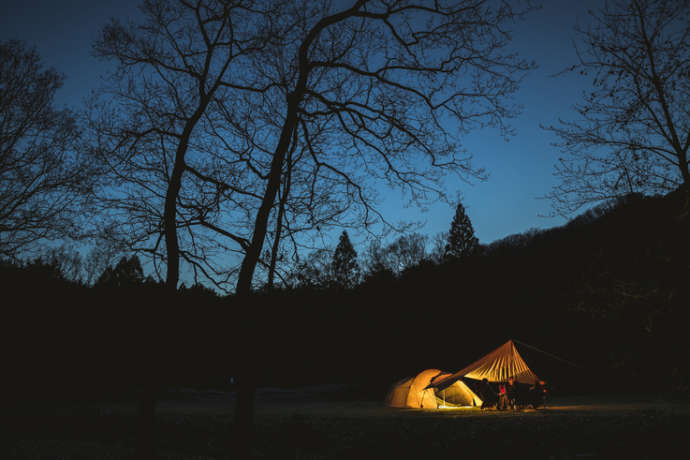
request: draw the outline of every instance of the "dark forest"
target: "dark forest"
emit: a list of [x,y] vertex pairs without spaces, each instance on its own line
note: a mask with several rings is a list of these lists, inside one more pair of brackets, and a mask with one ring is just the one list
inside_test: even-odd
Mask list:
[[334,284],[321,287],[262,290],[245,300],[220,296],[204,287],[184,288],[172,296],[159,284],[121,263],[122,275],[101,278],[94,288],[68,281],[57,265],[38,260],[20,265],[3,263],[3,290],[9,300],[4,317],[11,326],[7,337],[17,351],[6,378],[26,398],[135,398],[143,380],[154,377],[162,389],[186,384],[225,388],[239,359],[250,359],[260,385],[290,386],[334,382],[353,383],[362,398],[380,399],[393,380],[429,367],[456,369],[511,337],[568,359],[575,367],[526,350],[521,351],[534,370],[562,393],[641,392],[687,397],[690,374],[683,331],[688,319],[688,216],[681,194],[646,198],[634,195],[588,211],[561,227],[511,236],[487,246],[481,246],[471,256],[434,263],[428,260],[408,267],[397,276],[389,272],[367,273],[358,285],[347,288]]

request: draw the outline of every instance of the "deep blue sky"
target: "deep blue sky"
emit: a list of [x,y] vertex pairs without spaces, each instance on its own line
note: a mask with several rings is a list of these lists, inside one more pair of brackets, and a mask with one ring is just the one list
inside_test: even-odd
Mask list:
[[[549,202],[538,198],[549,192],[554,183],[553,166],[559,152],[550,144],[554,137],[539,128],[539,122],[549,124],[559,117],[570,118],[572,105],[578,102],[582,91],[587,88],[590,80],[575,76],[552,78],[553,74],[574,63],[575,55],[572,44],[574,36],[573,26],[587,22],[587,9],[600,7],[602,1],[545,0],[542,8],[515,26],[513,47],[525,58],[536,61],[539,67],[526,78],[516,99],[525,107],[523,113],[511,122],[517,134],[507,142],[496,132],[490,130],[473,133],[466,138],[466,146],[474,155],[476,167],[485,167],[490,176],[487,182],[448,184],[450,195],[461,194],[478,237],[483,244],[533,228],[546,228],[564,224],[564,219],[539,217],[550,213]],[[36,46],[44,62],[66,75],[65,84],[56,97],[58,105],[78,106],[91,90],[99,85],[99,78],[104,72],[103,64],[91,56],[91,44],[109,17],[127,18],[137,14],[138,0],[0,0],[0,40],[19,39]],[[422,232],[431,235],[448,230],[455,210],[445,205],[433,206],[426,214],[412,208],[405,209],[391,199],[385,210],[390,221],[426,221]]]

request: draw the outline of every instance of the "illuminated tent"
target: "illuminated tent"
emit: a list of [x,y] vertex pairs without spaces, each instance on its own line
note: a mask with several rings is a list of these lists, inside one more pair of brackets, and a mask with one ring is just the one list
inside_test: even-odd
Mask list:
[[483,402],[460,379],[442,388],[436,388],[435,383],[441,379],[445,379],[452,375],[436,369],[429,369],[421,372],[416,376],[404,379],[396,383],[389,392],[386,398],[386,404],[391,407],[406,408],[429,408],[465,406],[480,406]]
[[473,406],[478,407],[482,405],[482,400],[461,380],[457,380],[448,385],[440,386],[436,386],[437,382],[444,381],[452,374],[449,373],[443,373],[432,380],[431,385],[435,387],[435,391],[437,402],[440,407],[452,407]]
[[529,368],[518,352],[512,340],[510,340],[503,345],[466,367],[455,373],[441,378],[435,379],[432,384],[436,387],[442,387],[462,378],[467,378],[477,380],[481,380],[485,378],[490,382],[502,382],[506,381],[511,377],[515,378],[519,383],[528,384],[532,384],[539,380],[539,379]]

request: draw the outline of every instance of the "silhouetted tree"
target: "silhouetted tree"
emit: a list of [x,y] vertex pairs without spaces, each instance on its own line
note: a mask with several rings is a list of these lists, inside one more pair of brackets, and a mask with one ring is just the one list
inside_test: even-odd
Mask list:
[[142,285],[144,282],[143,270],[139,258],[133,254],[130,258],[122,257],[116,266],[106,268],[96,282],[94,287],[99,287],[118,288],[123,289],[136,287]]
[[324,289],[330,286],[333,280],[332,269],[331,265],[333,258],[333,254],[332,250],[323,248],[312,252],[304,260],[299,263],[290,275],[291,282],[295,287],[304,288],[309,288]]
[[[134,251],[153,257],[154,267],[162,260],[166,263],[165,285],[173,293],[178,287],[180,258],[190,266],[196,281],[203,277],[224,291],[233,271],[214,264],[212,255],[233,250],[225,245],[226,238],[242,247],[247,244],[244,239],[224,230],[218,223],[221,202],[232,196],[231,202],[243,201],[244,191],[236,186],[232,155],[218,156],[218,150],[226,150],[226,145],[217,146],[207,139],[214,117],[215,100],[230,100],[232,90],[239,90],[245,81],[237,81],[246,65],[245,58],[263,45],[267,36],[261,6],[252,9],[253,2],[242,0],[222,2],[206,0],[191,3],[165,0],[149,0],[142,4],[142,23],[126,25],[114,20],[104,27],[100,39],[94,43],[95,54],[118,64],[108,84],[92,102],[91,125],[95,141],[94,149],[110,181],[101,188],[101,202],[114,221],[108,228]],[[219,167],[226,170],[219,175]]]
[[66,279],[58,259],[54,258],[48,258],[38,257],[25,263],[21,268],[28,276],[35,285],[36,288],[45,288],[44,284],[56,281],[65,281]]
[[347,289],[353,288],[358,284],[360,276],[360,269],[357,260],[357,254],[352,244],[346,231],[344,231],[339,238],[339,242],[334,252],[331,264],[331,268],[333,276],[333,281],[337,287]]
[[76,144],[80,134],[73,115],[68,109],[56,110],[53,105],[54,94],[63,84],[63,76],[53,69],[44,69],[36,51],[17,41],[0,42],[0,256],[15,257],[30,246],[45,239],[53,239],[80,234],[81,227],[75,224],[79,217],[80,192],[87,188],[90,167],[84,161]]
[[[275,213],[270,227],[274,230],[267,232],[267,237],[271,243],[271,251],[259,261],[260,269],[265,268],[267,278],[266,287],[272,290],[276,276],[287,286],[289,281],[290,262],[299,260],[300,248],[311,248],[301,243],[298,234],[316,230],[320,232],[331,226],[338,225],[336,216],[341,210],[333,210],[331,195],[312,183],[305,194],[305,184],[310,182],[302,169],[296,167],[307,153],[306,145],[300,145],[298,138],[294,137],[284,165]],[[315,253],[311,254],[307,263],[298,264],[301,281],[297,282],[303,286],[309,285],[316,286],[320,285],[318,279],[330,278],[330,270],[324,271],[308,265]],[[313,269],[323,273],[318,274]],[[311,274],[305,273],[312,270]]]
[[397,276],[401,274],[405,269],[419,264],[427,257],[426,250],[426,246],[427,238],[419,233],[410,233],[412,234],[402,235],[390,244],[384,247],[377,239],[369,245],[364,262],[368,275],[372,275],[378,272],[388,272]]
[[84,260],[78,251],[68,244],[63,244],[62,246],[54,247],[47,249],[42,257],[48,263],[56,267],[62,275],[61,276],[66,280],[77,283],[82,283],[84,278]]
[[[498,122],[506,114],[502,96],[516,88],[516,77],[530,66],[500,54],[507,38],[496,25],[516,13],[506,5],[494,10],[481,3],[445,5],[408,2],[381,3],[358,1],[341,11],[312,4],[286,5],[273,28],[288,34],[279,42],[280,50],[272,50],[266,61],[256,61],[277,92],[275,102],[286,109],[272,136],[252,136],[252,142],[271,141],[261,151],[267,152],[271,167],[266,176],[252,236],[238,278],[238,292],[248,292],[267,231],[268,220],[276,198],[285,159],[294,133],[308,149],[303,170],[312,172],[312,181],[303,181],[307,188],[324,180],[332,192],[333,205],[338,210],[361,210],[363,221],[370,225],[383,218],[370,201],[368,182],[375,177],[404,188],[417,201],[439,192],[437,174],[445,170],[474,175],[466,158],[457,157],[448,131],[434,121],[439,113],[449,113],[467,129],[479,117],[490,123]],[[411,153],[418,153],[431,162],[409,167],[408,160]],[[408,30],[399,26],[411,14],[420,16]],[[352,147],[336,155],[331,147],[334,142],[341,147],[349,142]],[[246,110],[256,118],[261,111],[252,106]],[[296,21],[303,25],[301,29],[286,29]],[[472,92],[460,89],[471,80]],[[382,95],[380,99],[368,97],[371,92]],[[489,110],[478,110],[481,105],[488,102]],[[329,133],[328,144],[320,134]],[[401,104],[408,108],[403,111],[396,109]],[[436,47],[437,54],[425,52]],[[382,57],[375,65],[374,55]]]
[[405,270],[421,263],[427,257],[426,250],[427,237],[418,233],[412,233],[398,237],[388,248],[388,252],[393,263],[393,267],[397,273],[401,273]]
[[445,249],[445,254],[447,258],[452,258],[459,259],[474,254],[477,250],[479,246],[478,240],[475,236],[473,227],[462,203],[458,203],[455,215],[451,224],[447,239],[447,243]]
[[83,282],[87,285],[93,285],[104,271],[113,264],[117,257],[119,250],[106,241],[98,241],[82,260],[82,264]]
[[206,298],[207,299],[218,299],[218,294],[212,289],[199,283],[196,283],[188,288],[183,285],[180,290],[182,294],[194,297],[198,299]]
[[556,164],[556,174],[561,180],[548,195],[557,213],[567,215],[589,204],[636,192],[648,194],[666,193],[679,187],[690,197],[690,175],[688,169],[688,150],[690,146],[690,115],[687,109],[690,103],[690,5],[686,0],[621,0],[608,3],[601,9],[592,13],[592,27],[576,29],[580,40],[577,46],[579,62],[570,69],[593,77],[592,88],[583,94],[584,101],[576,106],[577,120],[560,120],[560,125],[546,127],[561,138],[559,145],[564,155]]
[[[507,3],[356,0],[345,7],[336,2],[279,1],[171,3],[160,0],[144,2],[147,26],[137,29],[111,24],[95,49],[120,61],[121,86],[113,88],[127,111],[105,110],[105,118],[121,116],[107,152],[118,179],[129,185],[114,202],[140,231],[131,239],[160,258],[167,257],[169,288],[174,290],[177,254],[219,285],[235,276],[234,268],[218,269],[211,261],[211,253],[236,254],[242,259],[237,276],[236,294],[239,301],[251,294],[256,268],[262,263],[263,250],[293,146],[302,156],[289,173],[293,182],[283,208],[293,217],[284,219],[296,232],[305,224],[322,228],[318,222],[391,226],[375,204],[377,180],[402,190],[404,197],[417,204],[445,198],[442,176],[482,177],[460,145],[462,134],[473,127],[490,125],[507,132],[505,121],[516,109],[506,96],[515,91],[529,64],[504,51],[510,38],[503,25],[525,11]],[[236,429],[251,426],[253,387],[242,384],[245,379],[240,377]],[[179,236],[188,238],[188,252],[178,251]],[[237,438],[239,448],[252,437],[248,433]],[[102,140],[112,124],[103,123]],[[162,227],[166,250],[160,249]]]
[[437,264],[442,263],[445,258],[445,248],[448,240],[448,236],[447,232],[440,232],[430,238],[431,249],[429,251],[427,258],[431,261]]
[[[357,0],[346,6],[306,1],[277,3],[270,30],[276,35],[246,70],[254,88],[266,88],[245,97],[249,104],[233,106],[234,133],[243,133],[244,143],[256,157],[255,163],[243,159],[253,196],[242,210],[255,209],[237,280],[236,293],[242,298],[250,294],[292,142],[296,139],[307,150],[299,167],[304,179],[293,182],[293,190],[309,206],[314,189],[323,197],[330,197],[329,206],[319,208],[331,219],[351,219],[369,226],[390,224],[374,205],[375,179],[398,188],[414,203],[446,198],[438,178],[449,173],[472,177],[481,176],[458,146],[460,134],[482,123],[505,129],[504,121],[515,109],[506,104],[505,96],[515,91],[529,65],[502,51],[510,38],[501,25],[522,13],[506,3],[456,2],[374,1]],[[237,426],[250,426],[253,412],[253,385],[243,386],[241,377],[236,414]],[[456,124],[449,130],[449,119]]]

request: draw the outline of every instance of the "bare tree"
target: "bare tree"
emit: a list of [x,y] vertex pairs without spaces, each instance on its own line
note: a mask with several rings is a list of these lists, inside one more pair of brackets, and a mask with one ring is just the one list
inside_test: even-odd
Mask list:
[[62,246],[50,248],[46,252],[46,259],[48,263],[58,268],[64,278],[76,283],[85,283],[85,260],[77,250],[70,244],[63,244]]
[[331,264],[333,256],[333,249],[322,248],[312,252],[294,267],[288,278],[292,286],[311,289],[326,289],[331,285],[333,280]]
[[[105,26],[101,38],[93,45],[97,55],[115,62],[117,67],[109,83],[92,102],[90,121],[94,143],[93,152],[101,167],[103,180],[98,191],[104,219],[112,219],[105,227],[116,240],[127,241],[132,250],[150,255],[157,272],[161,261],[165,263],[165,287],[170,294],[177,291],[180,275],[180,257],[193,268],[196,283],[199,275],[222,286],[218,279],[228,275],[208,262],[212,252],[224,249],[215,242],[216,233],[224,233],[212,222],[218,208],[218,197],[227,190],[234,191],[233,183],[210,179],[205,172],[211,161],[201,161],[209,145],[203,137],[203,126],[211,117],[209,108],[220,92],[234,90],[233,77],[245,56],[263,44],[264,27],[271,23],[270,11],[254,11],[252,1],[189,1],[145,0],[141,8],[141,23],[125,25],[114,21]],[[144,387],[140,407],[140,442],[138,453],[143,459],[154,456],[153,424],[159,383],[157,375],[142,376]]]
[[16,257],[42,241],[77,235],[79,227],[77,223],[82,194],[86,189],[89,169],[80,154],[77,144],[80,134],[73,115],[68,109],[58,110],[53,107],[53,96],[62,85],[63,77],[53,69],[44,69],[36,51],[17,41],[0,43],[0,256]]
[[[103,89],[98,99],[93,102],[92,125],[98,140],[96,151],[110,180],[102,188],[101,201],[114,222],[121,239],[127,239],[134,250],[152,256],[157,271],[161,260],[166,264],[165,285],[176,291],[179,280],[180,257],[190,265],[197,281],[199,277],[215,283],[220,288],[229,275],[210,263],[211,253],[228,249],[217,244],[218,228],[214,222],[220,197],[228,191],[241,193],[232,184],[232,172],[226,160],[224,178],[210,177],[208,170],[219,165],[206,158],[207,150],[214,148],[205,139],[205,125],[212,121],[211,107],[215,98],[231,99],[229,93],[234,88],[233,79],[246,56],[262,45],[264,26],[270,22],[270,10],[253,10],[251,1],[183,1],[149,0],[142,3],[142,23],[126,25],[113,21],[104,28],[102,37],[93,45],[97,55],[115,61],[117,68],[109,86]],[[239,246],[245,245],[243,239],[232,237]]]
[[[248,98],[244,117],[233,118],[257,120],[249,130],[244,127],[255,153],[261,151],[266,171],[257,175],[256,211],[238,277],[236,292],[240,297],[249,295],[285,169],[285,162],[295,136],[308,152],[300,166],[306,181],[300,181],[306,191],[318,183],[332,197],[334,217],[353,216],[367,228],[387,221],[374,205],[376,196],[373,184],[376,179],[400,189],[415,204],[446,198],[441,182],[446,174],[457,174],[463,178],[482,175],[470,164],[470,157],[461,148],[460,136],[472,127],[490,125],[506,130],[504,121],[514,110],[506,101],[530,65],[503,51],[510,38],[503,25],[519,14],[504,2],[475,1],[455,2],[373,1],[359,0],[342,10],[328,2],[297,2],[283,4],[272,30],[282,38],[273,41],[246,72],[270,90]],[[253,391],[250,363],[239,383],[240,387],[236,417],[237,427],[251,426]]]
[[[375,207],[375,194],[371,179],[379,178],[393,186],[399,186],[417,203],[446,197],[437,180],[448,171],[465,175],[479,175],[459,146],[459,134],[478,124],[492,124],[504,128],[503,118],[511,113],[503,98],[514,90],[527,64],[499,53],[509,38],[495,25],[513,17],[514,12],[502,4],[495,10],[487,2],[466,2],[461,5],[355,2],[351,8],[339,12],[327,4],[286,4],[274,30],[283,36],[278,45],[267,50],[248,73],[274,85],[246,105],[244,116],[235,118],[261,120],[261,128],[238,127],[252,140],[255,152],[263,152],[262,165],[270,165],[270,170],[256,174],[266,188],[257,190],[259,211],[238,281],[238,293],[249,291],[284,171],[285,159],[295,133],[308,152],[299,165],[303,180],[291,182],[303,185],[307,197],[316,185],[326,183],[331,200],[330,217],[349,217],[350,221],[372,226],[386,220]],[[447,123],[451,117],[459,121],[459,132],[449,131]],[[435,47],[440,53],[424,55]]]
[[85,284],[92,287],[99,277],[109,266],[114,265],[119,252],[117,247],[108,244],[108,241],[98,241],[85,256],[82,261],[82,279]]
[[592,27],[577,29],[580,41],[577,47],[579,63],[568,70],[593,76],[592,88],[584,93],[584,101],[575,107],[578,117],[574,120],[561,120],[559,125],[546,127],[561,138],[559,145],[564,155],[556,164],[556,174],[561,180],[549,195],[556,212],[566,216],[587,205],[632,193],[654,194],[667,192],[682,187],[687,195],[690,188],[690,175],[688,171],[688,149],[690,145],[690,13],[690,4],[685,0],[621,0],[608,3],[600,10],[592,13]]
[[[443,182],[447,177],[482,177],[482,171],[471,167],[471,157],[462,147],[462,135],[473,127],[493,126],[508,134],[505,119],[516,111],[509,98],[530,65],[504,50],[510,38],[504,25],[523,12],[501,1],[354,1],[346,7],[331,1],[169,2],[151,0],[144,3],[145,24],[139,28],[110,24],[95,49],[102,55],[119,60],[119,86],[112,89],[118,103],[117,110],[100,107],[99,139],[113,182],[104,187],[109,212],[126,215],[133,245],[147,248],[156,258],[167,258],[167,286],[173,290],[177,283],[176,253],[203,273],[220,285],[235,274],[215,268],[213,252],[238,262],[236,293],[241,300],[251,293],[257,267],[273,265],[262,250],[267,238],[273,238],[272,254],[278,254],[281,240],[297,248],[297,233],[330,225],[375,227],[391,225],[377,206],[377,189],[382,183],[398,189],[411,203],[420,204],[446,199]],[[253,409],[252,362],[243,362],[236,416],[239,448],[248,447]],[[183,250],[177,246],[184,232]]]
[[364,263],[370,275],[382,271],[386,271],[397,276],[401,274],[407,269],[419,264],[427,258],[426,248],[427,244],[427,237],[418,233],[404,234],[390,244],[383,246],[378,240],[374,240],[367,249]]
[[446,246],[448,239],[448,232],[441,232],[436,234],[432,237],[430,242],[431,246],[428,256],[430,260],[437,264],[444,262],[446,250]]

